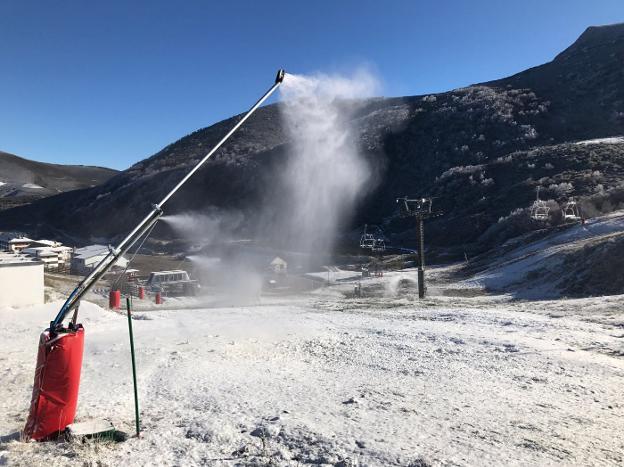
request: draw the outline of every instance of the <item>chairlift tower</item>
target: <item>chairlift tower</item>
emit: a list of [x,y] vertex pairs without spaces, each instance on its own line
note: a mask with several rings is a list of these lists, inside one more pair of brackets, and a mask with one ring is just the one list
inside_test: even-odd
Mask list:
[[425,198],[411,199],[406,196],[395,200],[399,206],[399,212],[401,217],[411,217],[415,219],[417,224],[418,238],[418,254],[419,258],[418,269],[418,280],[419,298],[424,298],[426,290],[424,272],[425,267],[424,248],[424,220],[442,215],[442,211],[432,211],[432,198]]

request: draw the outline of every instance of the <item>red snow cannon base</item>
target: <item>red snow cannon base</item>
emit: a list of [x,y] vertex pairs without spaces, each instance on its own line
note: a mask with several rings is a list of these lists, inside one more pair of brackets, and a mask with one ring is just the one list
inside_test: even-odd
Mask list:
[[44,331],[40,337],[30,410],[24,431],[26,439],[43,440],[52,438],[65,429],[69,425],[73,423],[76,411],[84,344],[84,328],[79,323],[75,330],[63,332],[51,336],[49,330]]

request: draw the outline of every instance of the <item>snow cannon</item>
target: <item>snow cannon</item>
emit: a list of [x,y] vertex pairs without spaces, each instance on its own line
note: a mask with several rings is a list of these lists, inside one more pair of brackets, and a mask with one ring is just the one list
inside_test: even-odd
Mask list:
[[[152,209],[140,223],[115,247],[109,246],[109,252],[78,285],[71,293],[48,328],[44,330],[40,337],[30,411],[23,434],[26,439],[43,440],[52,439],[74,422],[77,405],[84,344],[84,327],[77,322],[80,301],[105,273],[142,237],[144,242],[163,213],[163,206],[213,155],[275,91],[284,79],[285,71],[280,69],[277,74],[275,82],[265,93],[224,136],[167,194],[158,204],[152,205]],[[64,325],[65,318],[73,311],[73,315],[69,323]]]
[[284,69],[279,69],[276,76],[275,83],[276,84],[280,84],[284,79],[286,73]]

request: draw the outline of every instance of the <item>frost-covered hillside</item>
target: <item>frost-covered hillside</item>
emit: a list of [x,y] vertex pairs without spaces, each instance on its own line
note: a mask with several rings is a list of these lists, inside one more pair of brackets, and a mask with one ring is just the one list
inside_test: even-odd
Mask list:
[[[446,214],[429,222],[429,244],[452,251],[458,259],[466,251],[481,251],[518,233],[500,230],[495,237],[484,235],[499,219],[533,202],[538,185],[544,198],[561,202],[571,196],[587,199],[593,210],[590,214],[606,213],[624,199],[624,189],[619,185],[624,171],[624,143],[611,139],[624,135],[624,89],[621,63],[624,59],[624,24],[588,28],[577,41],[550,62],[506,78],[433,95],[376,98],[343,104],[356,107],[349,113],[358,144],[374,175],[367,187],[368,196],[356,208],[344,233],[365,224],[381,224],[394,241],[408,248],[413,246],[413,223],[396,217],[396,196],[436,196],[436,206]],[[115,239],[133,227],[138,212],[146,212],[181,178],[190,165],[199,160],[241,116],[236,116],[186,135],[97,187],[68,195],[61,195],[0,214],[0,229],[23,229],[45,237],[49,232],[83,238],[104,237]],[[283,127],[278,104],[261,108],[167,206],[167,214],[214,209],[243,212],[242,232],[249,237],[286,195],[280,175],[293,152],[289,136]],[[175,233],[160,227],[154,231],[154,236],[169,240]],[[598,140],[591,144],[574,144],[578,141]]]
[[26,159],[4,152],[0,151],[0,210],[6,209],[17,206],[27,204],[33,201],[63,192],[84,188],[93,187],[105,182],[113,176],[117,171],[100,167],[52,164],[39,162]]
[[475,260],[464,269],[470,277],[469,282],[493,291],[509,291],[522,298],[537,298],[567,296],[597,296],[624,293],[624,278],[621,273],[624,266],[624,256],[622,249],[624,242],[624,211],[619,210],[607,215],[594,218],[582,223],[562,225],[554,229],[545,229],[512,239],[501,246]]

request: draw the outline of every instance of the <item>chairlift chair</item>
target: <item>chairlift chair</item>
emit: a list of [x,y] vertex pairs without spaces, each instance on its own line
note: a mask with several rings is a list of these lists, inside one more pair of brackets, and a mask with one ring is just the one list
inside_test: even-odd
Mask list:
[[367,232],[367,225],[365,225],[363,234],[361,235],[360,242],[360,247],[364,249],[371,249],[374,247],[375,243],[375,239],[374,235]]
[[572,199],[566,203],[562,212],[564,221],[569,220],[576,221],[581,219],[579,208],[577,202],[573,199]]
[[381,252],[385,251],[386,247],[385,246],[385,240],[382,238],[375,238],[374,243],[371,249],[374,252]]
[[540,187],[538,186],[536,190],[536,199],[533,204],[531,208],[531,217],[535,220],[540,221],[544,221],[549,219],[549,215],[550,207],[542,200],[540,200],[539,195]]
[[549,216],[550,207],[546,205],[544,201],[539,200],[534,202],[531,211],[531,217],[535,220],[541,221],[548,220]]
[[375,243],[375,239],[373,235],[371,234],[364,234],[361,236],[360,243],[360,247],[364,249],[371,249],[374,247]]
[[360,242],[360,247],[364,249],[369,249],[374,252],[382,252],[386,250],[385,244],[385,240],[383,236],[383,233],[379,227],[376,227],[377,232],[374,234],[367,232],[369,226],[365,225],[363,234],[361,235]]

